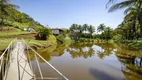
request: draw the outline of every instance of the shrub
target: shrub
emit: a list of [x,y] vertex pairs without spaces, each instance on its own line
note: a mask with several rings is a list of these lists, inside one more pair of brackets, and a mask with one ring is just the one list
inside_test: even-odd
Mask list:
[[51,34],[51,30],[47,28],[40,28],[38,31],[38,33],[36,37],[35,35],[36,39],[41,40],[47,40],[47,37]]

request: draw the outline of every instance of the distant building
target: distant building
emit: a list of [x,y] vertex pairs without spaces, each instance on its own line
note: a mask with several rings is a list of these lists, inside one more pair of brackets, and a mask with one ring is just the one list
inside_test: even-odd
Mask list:
[[30,32],[34,32],[34,29],[32,28],[28,28],[27,31]]
[[58,35],[62,33],[63,32],[65,32],[61,29],[55,28],[52,28],[52,31],[53,35]]
[[27,28],[22,29],[25,31],[27,31]]
[[30,28],[25,28],[22,30],[30,32],[34,32],[34,29],[29,27]]

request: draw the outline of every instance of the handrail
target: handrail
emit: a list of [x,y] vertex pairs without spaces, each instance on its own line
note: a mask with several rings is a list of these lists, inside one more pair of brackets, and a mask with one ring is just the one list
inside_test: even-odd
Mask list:
[[40,55],[33,49],[28,45],[27,44],[23,38],[22,40],[26,45],[26,46],[32,50],[37,56],[38,54],[38,58],[39,57],[47,64],[54,70],[61,76],[63,76],[61,77],[65,79],[66,80],[70,80],[67,78],[60,72],[53,66],[48,62]]
[[[13,42],[17,39],[16,38],[12,40],[8,46],[4,51],[0,57],[0,61],[1,59],[0,64],[1,68],[0,66],[1,79],[3,80],[6,80],[7,74],[8,68],[9,70],[8,66],[10,63],[10,49],[12,52],[12,46]],[[7,56],[6,57],[4,56],[7,52]]]

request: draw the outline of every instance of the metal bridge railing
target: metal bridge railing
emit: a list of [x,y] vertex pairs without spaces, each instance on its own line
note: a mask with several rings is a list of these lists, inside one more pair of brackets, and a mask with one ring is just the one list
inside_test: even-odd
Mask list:
[[11,50],[12,52],[14,45],[14,41],[17,39],[13,39],[15,40],[12,40],[8,46],[2,54],[1,53],[0,60],[0,76],[1,80],[6,80],[7,74],[9,68],[11,57]]
[[[31,51],[34,53],[35,60],[40,74],[40,77],[37,77],[37,76],[33,74],[33,80],[70,80],[67,78],[53,66],[47,61],[39,54],[32,48],[28,45],[27,44],[24,39],[22,39],[23,43],[24,45],[25,43],[25,50],[28,51],[30,50]],[[58,74],[62,77],[60,78],[54,78],[44,77],[42,72],[41,67],[39,63],[38,58],[39,58],[44,61],[47,65],[51,67],[51,69],[52,69]],[[31,69],[31,70],[34,74],[34,68],[33,70],[34,65],[33,67],[31,61],[30,62],[29,60],[29,65]],[[31,53],[27,52],[27,58],[30,60],[30,54]],[[46,72],[49,74],[51,73]]]

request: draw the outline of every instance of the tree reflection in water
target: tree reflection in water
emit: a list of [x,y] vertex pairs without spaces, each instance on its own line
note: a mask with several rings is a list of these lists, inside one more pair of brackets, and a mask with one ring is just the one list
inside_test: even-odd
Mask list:
[[[109,55],[116,55],[116,56],[118,60],[121,64],[121,70],[123,73],[126,79],[127,80],[141,80],[142,78],[142,52],[136,51],[132,51],[125,48],[120,45],[114,44],[103,44],[99,43],[101,44],[84,43],[76,43],[69,46],[66,46],[65,44],[57,46],[52,46],[52,48],[50,48],[46,50],[45,49],[37,51],[41,54],[39,55],[43,56],[47,61],[49,61],[53,58],[50,56],[62,56],[63,54],[67,54],[63,51],[67,51],[70,54],[72,58],[84,58],[86,59],[94,56],[98,56],[100,59],[105,60],[106,57],[112,57]],[[50,53],[48,50],[50,49]],[[40,60],[41,62],[43,61],[41,60]]]
[[67,51],[68,52],[69,52],[72,58],[76,58],[81,57],[85,58],[92,57],[95,53],[92,47],[94,45],[92,44],[87,43],[89,44],[87,44],[77,43],[70,46],[70,47],[66,49]]
[[132,51],[125,48],[119,45],[119,46],[115,44],[116,45],[110,44],[78,44],[80,43],[73,45],[69,48],[67,50],[70,54],[72,57],[73,58],[83,57],[86,58],[93,56],[96,52],[96,54],[100,59],[104,59],[107,56],[109,56],[114,53],[120,62],[122,67],[121,66],[121,71],[122,71],[126,79],[127,80],[141,80],[142,78],[142,53],[137,51]]
[[121,46],[117,46],[117,50],[116,55],[118,59],[122,64],[122,65],[121,69],[123,73],[125,76],[126,80],[141,80],[142,78],[142,53],[137,51],[132,51],[125,48]]
[[102,59],[104,59],[105,56],[109,56],[114,53],[112,52],[115,51],[115,48],[113,44],[105,44],[97,43],[99,44],[94,44],[96,45],[102,48],[100,49],[102,50],[97,50],[98,57]]

